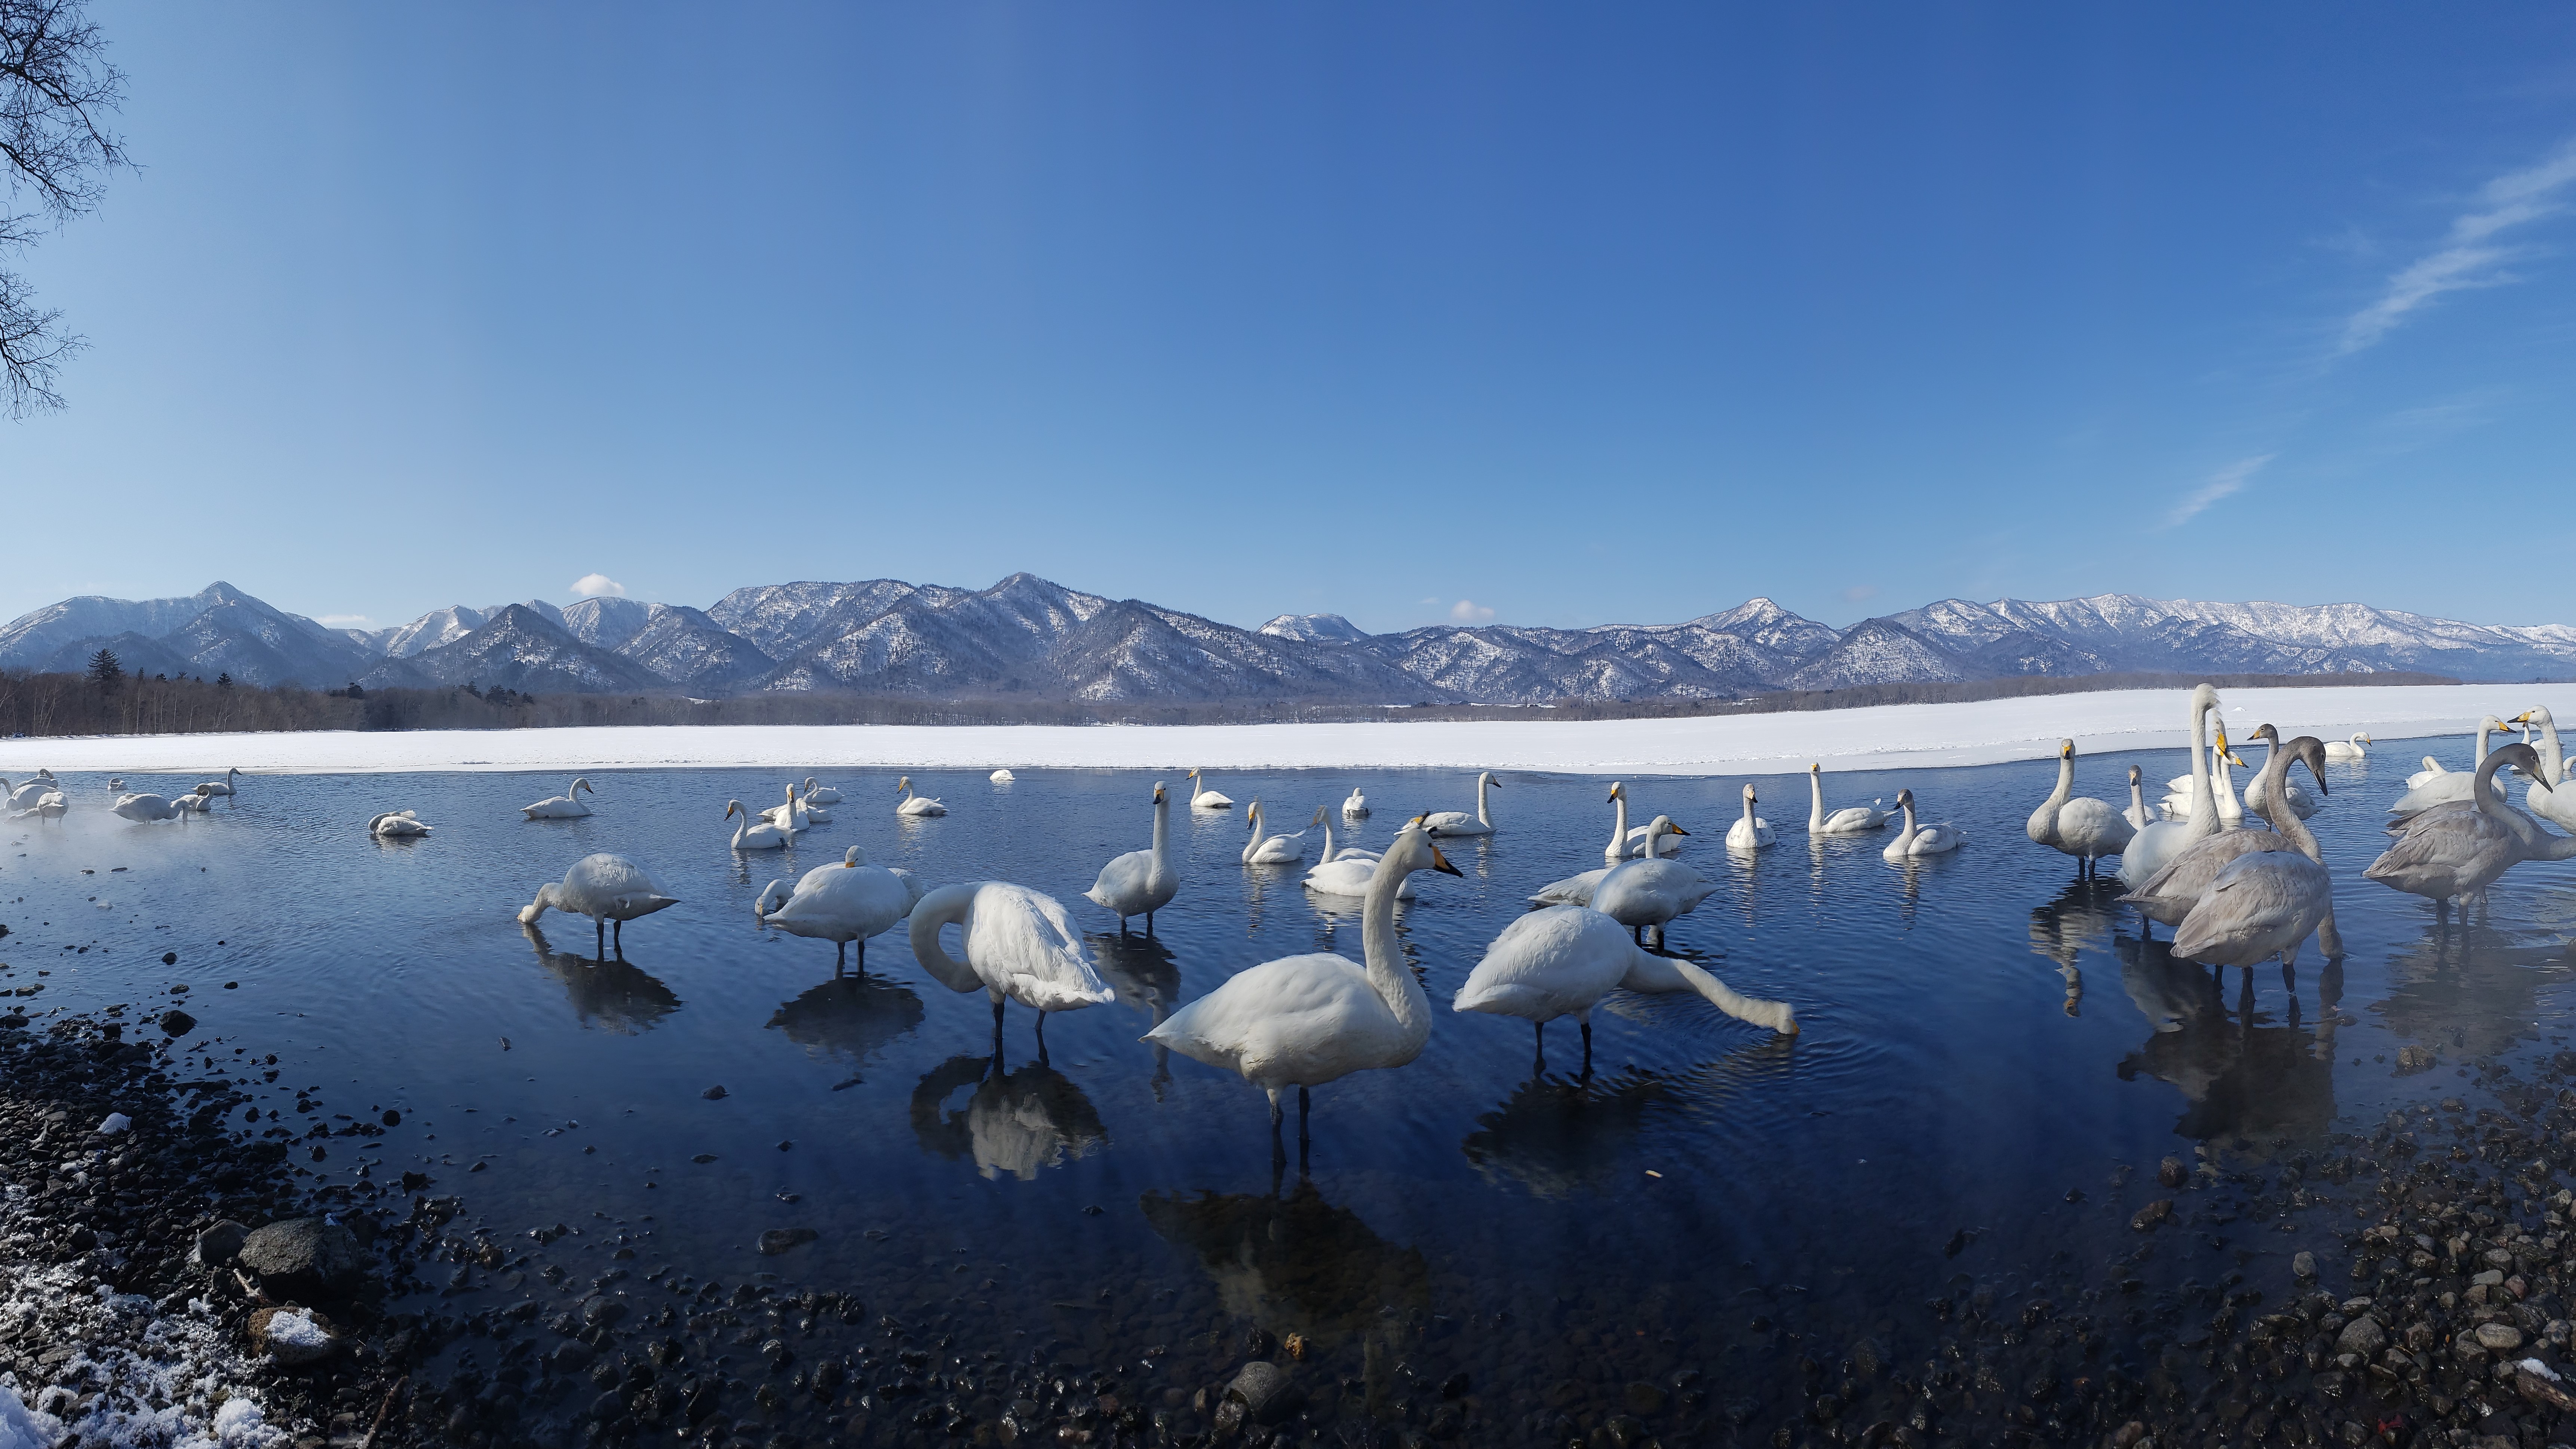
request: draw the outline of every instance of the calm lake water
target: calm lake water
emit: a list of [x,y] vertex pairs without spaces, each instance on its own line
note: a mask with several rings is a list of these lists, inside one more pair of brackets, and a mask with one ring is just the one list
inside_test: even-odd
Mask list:
[[[1238,1079],[1138,1043],[1155,1019],[1258,961],[1320,949],[1361,955],[1356,900],[1321,908],[1292,868],[1243,868],[1244,812],[1172,814],[1185,885],[1147,939],[1078,898],[1107,857],[1148,843],[1150,774],[914,775],[951,814],[899,822],[889,776],[829,778],[848,798],[792,852],[734,856],[724,802],[773,803],[785,779],[769,771],[595,772],[595,816],[523,823],[514,807],[562,791],[568,777],[482,774],[249,778],[205,819],[142,827],[112,817],[103,777],[66,777],[76,808],[61,824],[0,829],[1,986],[45,984],[29,1009],[163,1002],[179,984],[217,1063],[277,1057],[270,1106],[403,1122],[308,1167],[333,1181],[425,1171],[514,1261],[435,1283],[402,1306],[458,1315],[535,1296],[549,1316],[603,1278],[647,1320],[708,1282],[856,1294],[864,1321],[799,1353],[856,1355],[849,1393],[764,1411],[737,1395],[715,1423],[856,1425],[886,1436],[935,1434],[920,1404],[997,1412],[1032,1365],[1156,1406],[1232,1372],[1256,1330],[1305,1337],[1319,1416],[1419,1420],[1457,1373],[1487,1422],[1542,1437],[1628,1411],[1662,1434],[1762,1441],[1796,1409],[1796,1361],[1837,1362],[1866,1337],[1897,1361],[1934,1352],[1929,1300],[1975,1288],[2008,1298],[2101,1276],[2166,1154],[2258,1167],[2429,1096],[2463,1092],[2459,1065],[2564,1036],[2576,871],[2518,866],[2479,929],[2437,938],[2428,904],[2360,879],[2410,762],[2439,740],[2328,768],[2332,797],[2317,817],[2351,954],[2339,969],[2210,974],[2138,943],[2135,918],[2022,833],[2055,763],[1827,777],[1829,808],[1914,789],[1928,816],[1965,827],[1964,850],[1905,870],[1880,861],[1881,834],[1808,844],[1804,777],[1757,780],[1782,843],[1745,864],[1721,849],[1741,778],[1631,781],[1638,820],[1667,811],[1696,832],[1685,857],[1720,889],[1670,934],[1741,992],[1793,1002],[1805,1034],[1783,1042],[1688,997],[1614,998],[1598,1016],[1592,1077],[1566,1023],[1537,1074],[1526,1023],[1448,1011],[1447,1001],[1532,889],[1600,863],[1606,780],[1511,774],[1493,798],[1500,834],[1447,846],[1464,878],[1423,876],[1400,930],[1437,1015],[1421,1059],[1316,1090],[1312,1154],[1275,1172],[1263,1097]],[[868,944],[865,978],[834,981],[831,945],[762,931],[750,904],[767,881],[835,860],[849,843],[928,882],[1004,879],[1055,894],[1087,932],[1119,1002],[1052,1018],[1044,1060],[1017,1006],[997,1061],[986,1002],[939,988],[912,962],[901,928]],[[1473,776],[1411,772],[1239,772],[1214,784],[1292,824],[1360,786],[1377,810],[1346,837],[1377,846],[1413,811],[1473,807]],[[633,924],[622,961],[595,962],[586,920],[514,921],[537,885],[601,849],[636,859],[684,904]],[[2246,1226],[2144,1264],[2151,1285],[2231,1271],[2286,1285],[2291,1253],[2336,1245]],[[770,1318],[671,1329],[711,1372],[754,1381]],[[523,1373],[530,1417],[578,1413],[595,1391]],[[2078,791],[2124,804],[2127,755],[2079,759]],[[407,807],[436,827],[428,840],[377,843],[362,822]],[[448,1358],[487,1367],[555,1341],[537,1326],[526,1350],[471,1339]],[[817,1240],[763,1257],[761,1232],[801,1227]],[[2429,1076],[2395,1074],[2407,1044],[2441,1055]],[[920,1398],[852,1397],[906,1373]],[[932,1357],[868,1367],[891,1340]],[[2182,754],[2134,756],[2160,781]]]

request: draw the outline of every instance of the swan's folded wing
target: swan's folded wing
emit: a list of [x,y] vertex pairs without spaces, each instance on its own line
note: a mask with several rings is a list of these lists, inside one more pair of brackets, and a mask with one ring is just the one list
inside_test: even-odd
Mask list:
[[1338,955],[1318,953],[1267,961],[1237,974],[1213,992],[1179,1009],[1143,1038],[1206,1063],[1226,1067],[1256,1079],[1303,1056],[1329,1052],[1330,1044],[1370,1018],[1388,1015],[1362,967]]
[[2322,867],[2297,852],[2262,852],[2233,859],[2219,873],[2176,929],[2172,953],[2188,957],[2243,943],[2260,934],[2279,929],[2305,915],[2320,913],[2332,890]]
[[1116,995],[1097,973],[1062,905],[1042,893],[1011,885],[990,882],[978,892],[970,925],[970,960],[988,955],[1024,983],[1031,1003],[1044,1011],[1107,1003]]

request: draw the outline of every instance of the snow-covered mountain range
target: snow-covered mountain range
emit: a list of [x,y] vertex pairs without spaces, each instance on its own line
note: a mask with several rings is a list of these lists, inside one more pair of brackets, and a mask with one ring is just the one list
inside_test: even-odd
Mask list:
[[1785,689],[2142,671],[2299,674],[2422,671],[2478,681],[2576,677],[2576,627],[2477,625],[2350,604],[2193,603],[2117,595],[2051,602],[1947,600],[1836,630],[1761,599],[1683,623],[1570,629],[1440,626],[1372,636],[1334,614],[1282,615],[1251,631],[1139,601],[1092,596],[1022,572],[981,591],[889,580],[790,583],[739,588],[707,609],[613,598],[442,609],[390,630],[339,630],[276,609],[220,581],[189,597],[131,602],[92,596],[65,600],[0,627],[0,668],[72,672],[105,646],[131,671],[325,687],[486,685],[532,692],[682,692],[696,696],[818,690],[942,697],[1187,701],[1242,699],[1384,703],[1729,698]]

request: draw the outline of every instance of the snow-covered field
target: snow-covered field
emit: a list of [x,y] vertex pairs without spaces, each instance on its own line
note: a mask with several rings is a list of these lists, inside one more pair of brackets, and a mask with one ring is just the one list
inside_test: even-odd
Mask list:
[[[2185,737],[2181,691],[2120,691],[1992,701],[1694,719],[1555,723],[1518,717],[1490,722],[1148,727],[662,727],[113,737],[0,741],[0,774],[16,778],[41,766],[58,770],[365,772],[755,766],[816,770],[871,768],[1488,768],[1628,775],[1766,773],[1793,770],[1817,759],[1836,769],[1977,764],[2046,757],[2068,736],[2086,751],[2175,746]],[[2576,720],[2576,684],[2264,689],[2221,692],[2231,729],[2240,737],[2262,722],[2334,739],[2360,730],[2388,740],[2472,730],[2481,715],[2511,716],[2537,704]]]

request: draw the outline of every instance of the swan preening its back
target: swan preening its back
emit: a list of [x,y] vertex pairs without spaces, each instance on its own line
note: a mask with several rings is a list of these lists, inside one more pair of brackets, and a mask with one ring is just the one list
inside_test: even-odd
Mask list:
[[1403,961],[1393,922],[1397,887],[1417,869],[1457,874],[1416,819],[1394,838],[1370,880],[1363,913],[1364,966],[1332,953],[1291,956],[1252,966],[1158,1024],[1142,1039],[1207,1064],[1235,1072],[1267,1094],[1275,1137],[1283,1119],[1281,1092],[1298,1087],[1301,1140],[1305,1134],[1308,1089],[1360,1070],[1403,1066],[1418,1056],[1430,1033],[1429,1000]]
[[378,814],[368,822],[369,834],[379,838],[403,838],[424,837],[432,833],[432,827],[418,821],[415,810]]
[[604,960],[611,944],[609,933],[613,924],[622,943],[622,921],[647,915],[677,903],[677,899],[661,889],[642,868],[623,857],[603,852],[584,857],[569,869],[561,882],[540,887],[533,902],[517,914],[521,925],[533,924],[549,909],[592,918],[599,938],[598,955]]
[[[1109,1002],[1115,994],[1100,977],[1063,907],[1050,896],[1004,882],[971,882],[929,890],[910,911],[909,935],[914,956],[934,979],[960,993],[984,990],[992,1002],[997,1049],[1001,1038],[1005,1002],[1017,1001],[1038,1011],[1037,1035],[1042,1050],[1046,1014]],[[952,924],[961,928],[962,961],[947,956],[940,932]]]

